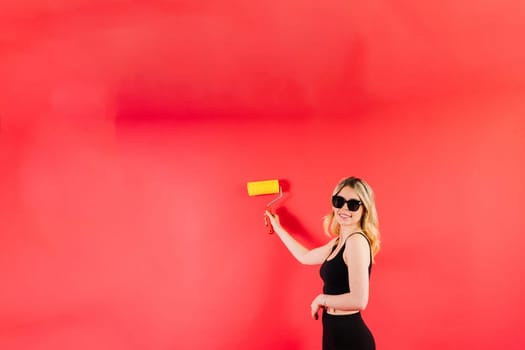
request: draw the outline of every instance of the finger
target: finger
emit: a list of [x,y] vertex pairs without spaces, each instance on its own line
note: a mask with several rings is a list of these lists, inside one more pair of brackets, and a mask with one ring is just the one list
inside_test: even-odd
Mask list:
[[318,318],[318,309],[313,306],[311,306],[311,317],[315,320],[319,319]]
[[313,310],[312,309],[312,313],[311,315],[314,320],[317,320],[318,318],[318,312]]

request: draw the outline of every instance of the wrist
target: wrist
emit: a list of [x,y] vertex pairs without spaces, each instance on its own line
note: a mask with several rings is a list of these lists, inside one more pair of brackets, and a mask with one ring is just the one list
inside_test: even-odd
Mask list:
[[278,234],[280,236],[284,235],[283,234],[284,229],[283,228],[280,224],[274,226],[274,232]]
[[321,306],[324,306],[322,307],[327,308],[327,303],[328,295],[324,294],[322,294],[321,299],[321,303],[320,301]]

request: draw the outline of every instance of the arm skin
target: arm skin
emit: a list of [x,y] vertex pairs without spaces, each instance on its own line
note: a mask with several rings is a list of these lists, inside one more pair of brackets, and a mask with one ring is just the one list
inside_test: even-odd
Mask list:
[[281,226],[278,215],[272,214],[267,211],[266,215],[269,219],[273,227],[274,231],[290,252],[301,264],[310,265],[315,265],[322,264],[328,255],[335,239],[322,246],[312,249],[311,250],[305,247],[300,243]]
[[[344,255],[344,259],[348,267],[350,293],[335,295],[320,294],[312,301],[311,308],[311,312],[312,318],[317,319],[317,315],[320,308],[332,308],[344,311],[357,311],[364,310],[368,304],[369,282],[368,267],[370,263],[369,246],[366,238],[359,234],[355,234],[348,238],[345,248]],[[309,250],[301,244],[294,238],[281,226],[278,216],[267,211],[266,214],[270,221],[273,227],[275,232],[294,257],[302,264],[311,265],[322,264],[327,257],[334,243],[335,238],[331,240],[325,245]]]
[[333,295],[319,294],[312,302],[311,307],[312,317],[317,320],[317,314],[320,308],[325,307],[345,311],[360,311],[365,309],[368,303],[369,287],[369,282],[368,267],[370,262],[369,247],[367,240],[361,234],[355,234],[348,239],[345,247],[344,258],[348,266],[349,282],[351,292],[338,295]]

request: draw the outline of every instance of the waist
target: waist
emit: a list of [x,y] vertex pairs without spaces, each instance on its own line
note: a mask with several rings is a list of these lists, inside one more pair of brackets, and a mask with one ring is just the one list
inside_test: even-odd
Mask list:
[[331,315],[349,315],[359,313],[359,311],[357,310],[341,310],[327,307],[327,308],[324,309],[324,312]]

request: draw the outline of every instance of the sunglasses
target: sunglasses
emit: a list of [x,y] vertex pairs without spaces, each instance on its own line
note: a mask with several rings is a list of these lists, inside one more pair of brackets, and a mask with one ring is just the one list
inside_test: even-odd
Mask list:
[[332,206],[338,209],[342,208],[345,204],[346,203],[348,210],[354,212],[358,211],[360,206],[362,205],[362,202],[356,199],[351,199],[347,200],[343,197],[336,195],[332,197]]

